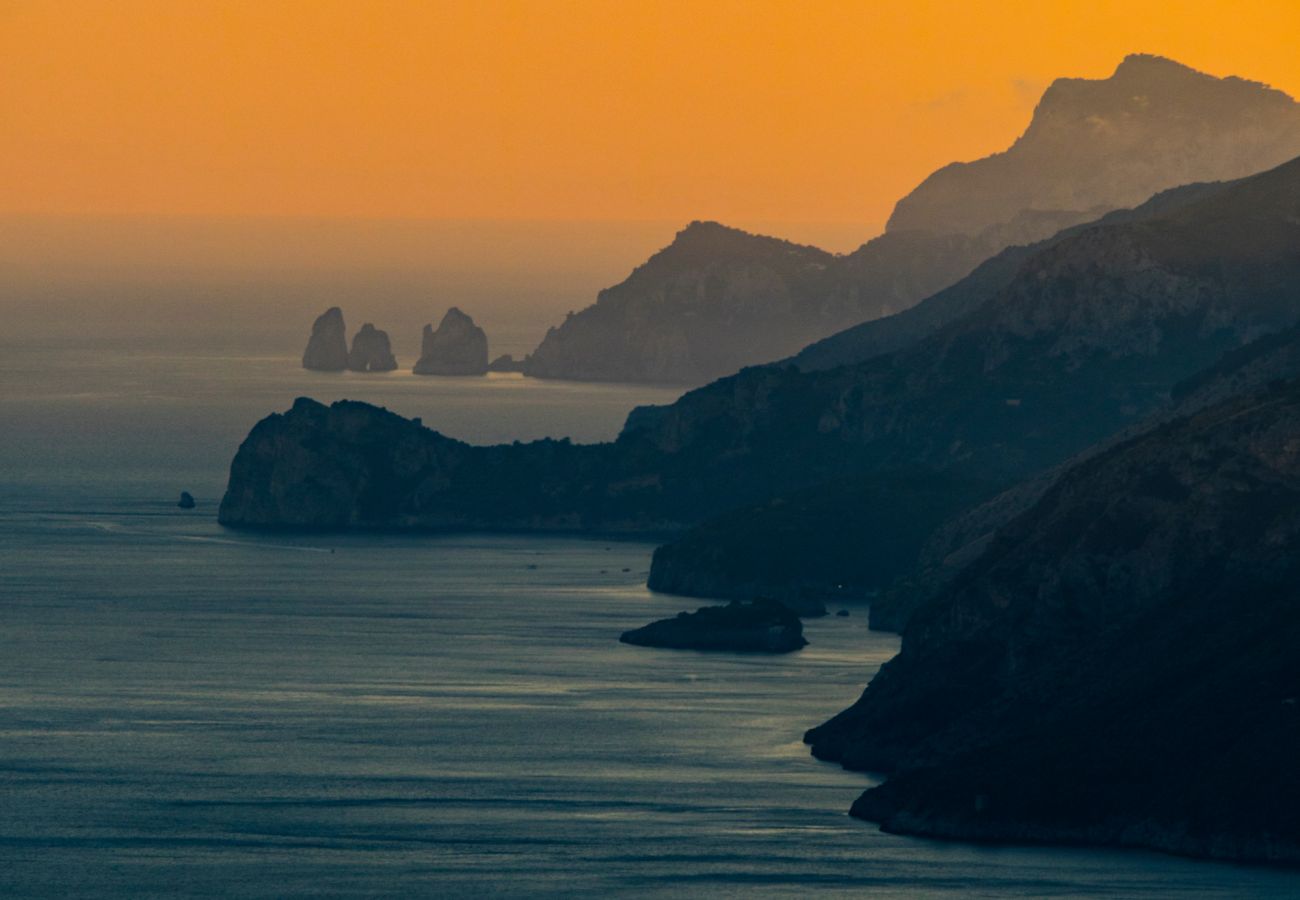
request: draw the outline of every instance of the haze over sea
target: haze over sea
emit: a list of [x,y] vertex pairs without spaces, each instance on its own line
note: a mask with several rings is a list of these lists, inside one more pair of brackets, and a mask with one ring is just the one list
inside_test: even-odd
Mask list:
[[[650,544],[494,535],[416,536],[259,535],[221,530],[214,517],[231,455],[251,424],[301,395],[373,401],[475,443],[564,435],[583,441],[612,438],[632,405],[672,400],[672,390],[527,381],[514,376],[462,379],[304,373],[293,348],[255,353],[210,345],[182,352],[87,337],[44,344],[25,339],[0,350],[0,890],[5,896],[596,895],[807,895],[811,890],[889,896],[1296,896],[1295,873],[1189,861],[1152,854],[1069,849],[976,847],[889,836],[845,813],[868,779],[810,759],[800,733],[847,705],[898,644],[894,636],[868,632],[864,612],[807,622],[808,649],[781,658],[661,651],[619,645],[620,631],[699,603],[645,591]],[[196,494],[196,511],[175,508],[181,489]]]

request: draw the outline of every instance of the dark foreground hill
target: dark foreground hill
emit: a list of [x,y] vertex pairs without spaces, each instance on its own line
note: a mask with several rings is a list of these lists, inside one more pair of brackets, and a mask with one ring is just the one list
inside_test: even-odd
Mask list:
[[1226,401],[1153,430],[1067,470],[1035,506],[1002,529],[986,551],[911,619],[899,655],[883,667],[857,704],[806,735],[815,755],[855,768],[894,773],[855,802],[852,813],[900,832],[977,840],[1119,844],[1222,859],[1300,861],[1300,654],[1300,418],[1300,382],[1291,381]]

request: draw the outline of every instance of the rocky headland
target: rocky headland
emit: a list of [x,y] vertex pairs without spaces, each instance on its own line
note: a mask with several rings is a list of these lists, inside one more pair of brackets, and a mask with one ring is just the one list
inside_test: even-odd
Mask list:
[[1300,779],[1292,763],[1300,749],[1300,542],[1300,383],[1291,380],[1246,393],[1162,425],[1067,469],[1031,508],[998,531],[986,550],[910,619],[899,656],[884,666],[855,705],[806,735],[817,757],[891,775],[855,802],[852,813],[904,833],[987,841],[1103,843],[1234,860],[1300,863]]
[[724,606],[703,607],[693,613],[683,612],[672,618],[660,620],[622,634],[619,640],[624,643],[658,648],[779,653],[793,652],[806,645],[799,616],[779,602],[759,599],[750,602],[734,601]]

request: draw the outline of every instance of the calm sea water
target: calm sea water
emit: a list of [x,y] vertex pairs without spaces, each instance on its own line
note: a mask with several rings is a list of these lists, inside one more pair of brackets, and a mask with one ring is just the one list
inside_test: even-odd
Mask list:
[[[8,896],[221,896],[806,895],[812,892],[895,896],[1297,896],[1300,874],[1195,862],[1144,853],[977,847],[888,836],[845,815],[848,805],[870,779],[813,761],[798,740],[802,731],[848,704],[897,645],[893,637],[869,632],[862,612],[807,623],[808,649],[782,658],[659,651],[617,644],[619,631],[695,604],[644,590],[651,545],[568,539],[504,537],[256,536],[219,529],[214,514],[230,457],[248,426],[301,395],[372,400],[470,441],[552,436],[611,438],[632,405],[672,399],[662,390],[488,379],[311,375],[290,356],[135,353],[94,346],[57,350],[7,347],[0,359],[0,893]],[[184,513],[173,506],[180,489],[195,493],[199,509]]]

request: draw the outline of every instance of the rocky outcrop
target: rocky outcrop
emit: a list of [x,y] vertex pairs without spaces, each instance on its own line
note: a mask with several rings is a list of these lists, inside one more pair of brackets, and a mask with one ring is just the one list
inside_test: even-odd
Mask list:
[[524,371],[526,361],[522,360],[517,360],[510,354],[502,354],[491,361],[488,365],[488,372],[521,373]]
[[196,508],[196,502],[193,496],[188,491],[181,491],[177,506],[178,508],[187,510]]
[[311,335],[302,359],[303,368],[318,371],[344,371],[348,366],[348,353],[345,324],[341,310],[337,307],[332,307],[317,318],[313,324]]
[[475,324],[472,318],[453,306],[445,315],[435,331],[431,325],[424,326],[421,354],[413,369],[415,374],[426,375],[482,375],[488,371],[488,344],[485,332]]
[[[935,172],[896,205],[887,230],[975,234],[1017,220],[1026,210],[1095,211],[1134,206],[1161,190],[1193,182],[1237,179],[1270,168],[1300,154],[1300,107],[1284,93],[1238,78],[1215,78],[1158,56],[1134,55],[1125,59],[1110,78],[1096,80],[1069,78],[1056,80],[1042,96],[1027,131],[1006,151],[971,163],[954,163]],[[1048,235],[1031,229],[1023,233],[1031,241]]]
[[1300,752],[1300,542],[1300,381],[1274,384],[1163,425],[1068,469],[1033,507],[999,531],[988,548],[910,620],[899,655],[882,668],[857,704],[806,735],[815,755],[855,768],[893,773],[853,805],[853,813],[893,831],[959,839],[1117,844],[1234,860],[1300,862],[1300,778],[1292,762]]
[[[899,313],[964,278],[982,262],[1005,249],[1033,243],[1183,184],[1235,179],[1261,171],[1300,154],[1300,107],[1284,94],[1237,78],[1218,79],[1156,57],[1129,57],[1108,80],[1062,79],[1048,88],[1025,134],[1005,153],[940,169],[898,204],[886,233],[844,257],[704,221],[693,223],[620,284],[601,292],[595,303],[549,331],[524,368],[534,377],[700,384],[747,366],[785,358],[811,343],[864,322]],[[799,366],[824,368],[859,361],[865,353],[890,352],[970,310],[971,293],[961,291],[935,300],[925,312],[800,356]],[[1014,259],[985,272],[985,287],[1015,274]]]
[[388,334],[384,331],[377,329],[370,323],[365,323],[353,339],[352,348],[348,357],[347,369],[360,372],[383,372],[392,371],[397,368],[397,362],[391,350]]
[[791,652],[806,646],[799,617],[780,603],[769,600],[757,600],[750,602],[734,601],[724,606],[703,607],[693,613],[681,612],[674,618],[659,620],[643,627],[625,632],[620,637],[621,642],[641,646],[680,649],[781,653]]

